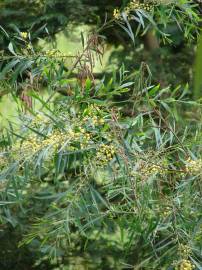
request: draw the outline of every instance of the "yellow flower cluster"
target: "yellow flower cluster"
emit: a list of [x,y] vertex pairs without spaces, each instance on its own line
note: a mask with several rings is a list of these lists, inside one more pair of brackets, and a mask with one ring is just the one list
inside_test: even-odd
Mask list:
[[35,152],[39,151],[41,147],[41,143],[38,141],[36,136],[32,136],[27,140],[23,141],[22,145],[16,145],[16,146],[15,150],[18,151],[18,149],[16,148],[20,147],[20,150],[24,153],[22,154],[28,155],[34,152]]
[[99,125],[103,125],[105,122],[103,118],[100,118],[96,116],[93,116],[91,119],[94,126]]
[[188,258],[188,257],[191,253],[191,249],[188,245],[180,244],[178,250],[179,248],[179,251],[182,257],[187,258]]
[[[53,146],[55,148],[59,147],[60,145],[66,141],[68,137],[67,134],[64,133],[57,130],[53,132],[49,137],[45,139],[41,142],[42,146],[42,147]],[[70,137],[69,138],[70,140]]]
[[96,156],[97,163],[102,166],[103,165],[105,165],[112,160],[115,153],[115,147],[111,144],[109,145],[101,144],[97,153]]
[[23,39],[27,39],[28,37],[28,33],[26,32],[20,32],[20,34]]
[[167,206],[168,207],[164,207],[166,208],[161,212],[161,215],[165,218],[166,218],[172,213],[171,208]]
[[[132,167],[130,174],[131,177],[139,179],[145,181],[150,177],[153,175],[159,174],[162,175],[166,172],[162,168],[167,165],[165,165],[165,161],[163,160],[155,159],[153,153],[153,159],[155,162],[155,164],[148,163],[147,159],[148,160],[150,160],[152,158],[151,153],[148,153],[148,155],[143,161],[141,157],[142,156],[137,155],[136,158],[137,160],[136,165],[134,169]],[[167,215],[167,213],[164,214]]]
[[183,259],[180,264],[176,270],[193,270],[195,267],[195,265],[194,265],[188,260]]
[[140,9],[142,10],[149,11],[147,12],[151,11],[154,5],[154,3],[152,2],[145,3],[141,3],[141,2],[137,0],[133,0],[133,2],[132,0],[126,8],[130,14],[131,10],[132,11]]
[[31,136],[26,140],[25,140],[21,143],[16,143],[14,147],[13,148],[13,152],[23,154],[24,156],[28,156],[37,152],[44,148],[50,146],[53,151],[54,149],[54,151],[61,146],[68,142],[68,149],[74,150],[73,149],[70,145],[72,143],[76,141],[80,142],[81,149],[87,146],[91,138],[91,134],[87,132],[82,128],[81,128],[76,131],[74,131],[71,129],[67,131],[63,132],[56,130],[51,134],[42,140],[38,138],[34,135],[35,136]]
[[91,105],[86,109],[85,113],[84,111],[85,117],[82,119],[84,124],[85,122],[90,120],[91,123],[95,126],[104,125],[105,121],[103,117],[100,116],[100,112],[101,112],[99,107],[95,105]]
[[186,165],[185,169],[186,173],[195,174],[201,174],[202,172],[202,159],[193,160],[189,158],[186,162]]
[[121,14],[120,10],[116,8],[115,10],[114,8],[113,15],[114,19],[116,20],[120,20],[121,18]]
[[23,49],[22,47],[22,51],[23,55],[26,55],[29,59],[30,56],[34,54],[33,46],[32,46],[31,42],[26,41],[26,42],[25,46],[26,45]]
[[89,141],[91,137],[91,136],[89,133],[85,132],[85,130],[81,128],[76,132],[71,129],[65,132],[66,133],[62,132],[58,131],[58,130],[52,133],[48,138],[44,139],[41,143],[41,147],[44,147],[51,146],[55,149],[59,147],[61,145],[68,141],[68,143],[75,141],[82,141],[83,145],[86,145]]
[[[79,133],[78,133],[77,137],[79,135],[80,139],[81,143],[80,141],[80,144],[81,149],[83,149],[88,145],[91,138],[91,134],[86,132],[85,131],[85,130],[81,128],[80,130],[80,134]],[[81,136],[80,138],[80,135],[82,135]]]
[[19,143],[15,144],[14,148],[13,146],[13,151],[18,154],[19,153],[24,154],[22,155],[28,156],[37,152],[43,148],[47,147],[48,146],[52,146],[55,150],[62,142],[63,144],[67,137],[65,134],[58,131],[55,131],[48,137],[43,140],[38,140],[40,139],[36,137],[38,136],[31,136],[26,140],[24,140],[21,144]]
[[34,126],[39,126],[39,125],[48,123],[50,120],[44,116],[40,114],[37,114],[35,118],[33,119],[31,124]]
[[147,178],[151,176],[152,175],[159,173],[163,172],[162,171],[161,167],[155,164],[146,164],[146,162],[143,162],[141,165],[139,172],[140,172],[143,178]]
[[[142,3],[138,0],[133,0],[124,8],[123,13],[124,13],[128,16],[129,16],[131,12],[138,10],[143,10],[148,12],[152,11],[153,7],[157,4],[153,1],[149,1],[148,3]],[[120,10],[116,8],[113,12],[113,16],[115,20],[120,20],[121,18],[121,12]]]
[[148,167],[148,173],[151,174],[159,173],[161,170],[159,166],[154,164],[152,164],[152,165]]
[[28,43],[26,47],[28,51],[31,51],[33,48],[32,44],[30,43]]
[[68,57],[68,55],[64,53],[62,53],[59,51],[55,49],[51,49],[53,50],[48,50],[45,52],[45,56],[49,57],[52,58],[50,57],[57,58],[63,58]]

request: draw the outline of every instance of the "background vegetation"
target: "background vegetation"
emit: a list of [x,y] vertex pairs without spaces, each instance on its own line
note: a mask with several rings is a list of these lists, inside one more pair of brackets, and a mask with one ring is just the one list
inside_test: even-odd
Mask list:
[[[2,117],[6,125],[0,125],[0,269],[167,269],[184,270],[201,269],[202,242],[201,205],[202,150],[201,69],[200,4],[196,1],[115,1],[66,1],[62,0],[32,1],[3,0],[0,4],[0,106],[8,108]],[[67,38],[62,50],[58,48],[58,37],[62,32]],[[69,52],[68,42],[74,40],[76,48]],[[15,119],[8,116],[15,106]],[[5,97],[10,100],[10,107],[5,101]]]

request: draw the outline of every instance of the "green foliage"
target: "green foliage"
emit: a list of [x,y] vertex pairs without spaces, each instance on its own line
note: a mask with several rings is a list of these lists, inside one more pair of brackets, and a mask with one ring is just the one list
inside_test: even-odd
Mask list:
[[[16,85],[20,81],[19,77],[28,77],[27,72],[32,74],[32,77],[39,77],[43,79],[46,67],[44,55],[47,53],[36,47],[36,40],[46,36],[47,42],[50,38],[49,34],[54,34],[73,22],[78,23],[78,18],[82,24],[84,22],[81,18],[86,18],[86,23],[90,24],[90,21],[96,23],[92,14],[95,16],[95,9],[101,20],[103,16],[103,6],[107,9],[109,18],[99,30],[94,32],[100,37],[101,32],[108,36],[107,42],[117,44],[113,37],[112,26],[115,30],[117,40],[126,40],[126,42],[121,43],[130,50],[131,57],[129,61],[129,65],[133,65],[133,57],[137,57],[134,53],[134,48],[128,45],[127,41],[129,36],[139,46],[141,36],[145,36],[149,32],[154,32],[153,37],[156,34],[160,42],[172,42],[174,46],[180,46],[185,38],[192,44],[187,50],[192,50],[193,46],[196,42],[199,29],[199,25],[200,19],[198,6],[190,1],[182,0],[184,1],[170,1],[166,2],[162,1],[158,3],[152,1],[146,4],[135,1],[127,3],[122,3],[122,7],[120,10],[116,9],[113,17],[113,10],[114,6],[110,2],[105,6],[106,3],[99,4],[96,1],[95,6],[87,2],[80,2],[76,5],[69,1],[60,1],[60,4],[56,1],[33,2],[33,5],[28,5],[24,2],[24,10],[19,7],[20,1],[3,1],[0,22],[0,30],[3,44],[1,53],[3,58],[0,62],[1,80],[11,78],[11,83]],[[69,67],[71,55],[63,57],[55,55],[50,56],[55,60],[57,57],[57,66],[61,66],[60,70],[56,71],[57,75],[52,81],[58,80],[58,76],[65,77],[64,73]],[[88,16],[77,16],[81,7],[83,13],[88,10]],[[6,22],[11,19],[7,14],[12,14],[16,20],[12,19],[11,25]],[[114,21],[128,34],[123,36],[124,31],[118,30]],[[95,51],[99,41],[90,48]],[[121,54],[115,56],[121,62]],[[62,20],[58,14],[60,9],[60,15],[66,18]],[[145,41],[145,46],[150,45],[146,43],[154,41]],[[170,48],[165,52],[170,55]],[[85,4],[91,9],[84,8]],[[159,69],[158,65],[154,66],[155,69]],[[163,72],[167,73],[166,66]],[[164,61],[158,57],[159,62]],[[16,89],[18,93],[23,90]],[[62,22],[56,23],[56,19]],[[23,12],[23,16],[18,15]],[[168,68],[173,68],[170,64]],[[143,59],[145,54],[143,50]],[[138,57],[140,53],[138,50]],[[187,67],[187,73],[189,72]]]
[[[1,2],[2,12],[0,19],[3,46],[0,70],[0,96],[11,92],[19,108],[19,126],[9,122],[9,126],[0,132],[0,234],[5,246],[5,252],[0,250],[0,267],[4,269],[20,269],[24,267],[20,255],[27,257],[31,253],[29,268],[42,269],[80,269],[84,266],[88,269],[162,269],[183,270],[201,269],[201,254],[202,244],[201,225],[202,159],[201,155],[202,135],[201,123],[202,115],[201,104],[190,99],[192,89],[188,85],[172,87],[162,83],[170,74],[162,73],[161,86],[156,78],[152,78],[151,70],[147,63],[135,63],[136,69],[126,69],[127,56],[125,51],[123,64],[107,75],[103,74],[97,79],[94,72],[96,60],[102,62],[104,46],[103,30],[112,29],[115,20],[131,39],[139,42],[137,36],[155,31],[160,41],[176,42],[176,34],[182,33],[180,40],[185,38],[193,44],[197,39],[199,20],[197,7],[188,0],[146,3],[137,1],[118,3],[121,11],[115,10],[114,19],[106,21],[102,27],[86,36],[82,35],[82,51],[76,55],[64,54],[55,49],[46,51],[37,44],[36,40],[48,33],[55,33],[70,23],[88,20],[94,14],[93,24],[97,13],[102,19],[105,2],[92,4],[85,1],[66,1],[33,1],[31,5],[26,5],[27,1],[6,1]],[[78,8],[90,5],[89,15],[82,19],[78,15]],[[13,10],[13,25],[6,27],[6,21]],[[109,1],[106,8],[113,17],[114,4]],[[159,66],[157,72],[164,64],[165,58],[156,58]],[[45,100],[42,93],[44,87],[50,96]],[[8,236],[13,240],[7,242]],[[11,249],[14,260],[10,254]]]
[[[172,27],[176,25],[183,34],[185,38],[194,39],[196,34],[199,29],[199,22],[200,20],[199,13],[197,10],[197,5],[190,1],[185,0],[181,1],[172,1],[146,1],[142,3],[141,1],[131,1],[126,7],[121,10],[115,10],[114,14],[114,18],[119,22],[121,27],[125,29],[133,41],[134,42],[136,37],[140,32],[144,35],[149,29],[154,29],[164,42],[172,42],[172,32],[170,33]],[[136,30],[135,37],[131,27],[128,21],[132,22],[134,21],[139,23]],[[126,23],[126,28],[122,23],[121,22]]]
[[[47,103],[34,93],[29,94],[40,102],[46,110],[33,111],[33,115],[21,115],[22,122],[20,130],[16,131],[11,127],[1,137],[1,217],[2,227],[22,226],[22,234],[26,236],[21,241],[21,245],[26,244],[49,255],[57,261],[62,259],[64,264],[68,264],[71,252],[75,253],[85,247],[85,253],[89,254],[88,261],[92,262],[92,246],[96,247],[101,257],[94,264],[102,268],[102,258],[114,269],[122,269],[123,264],[131,265],[137,269],[164,269],[182,264],[186,258],[195,265],[200,265],[200,250],[201,238],[200,231],[201,189],[200,185],[202,164],[200,155],[201,135],[201,127],[196,123],[190,124],[195,116],[186,116],[190,106],[195,107],[201,115],[201,107],[197,104],[186,100],[186,93],[178,88],[171,92],[169,88],[160,90],[159,87],[149,87],[145,81],[141,81],[141,72],[128,77],[121,67],[119,78],[106,82],[96,84],[93,97],[89,92],[90,80],[87,81],[82,93],[79,84],[71,96],[57,99],[54,103]],[[114,96],[128,91],[128,86],[132,92],[129,99],[114,102]],[[127,108],[131,108],[132,117],[128,118],[122,117]],[[181,250],[181,246],[189,247],[188,254]],[[109,256],[106,247],[110,247],[111,253]],[[118,260],[116,254],[123,254]],[[124,102],[125,106],[119,106]]]

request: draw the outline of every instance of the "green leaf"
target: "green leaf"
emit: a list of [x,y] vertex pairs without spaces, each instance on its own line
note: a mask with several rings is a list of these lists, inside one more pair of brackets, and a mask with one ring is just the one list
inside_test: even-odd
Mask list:
[[8,46],[9,51],[14,55],[17,56],[17,55],[14,50],[13,46],[14,45],[10,42]]

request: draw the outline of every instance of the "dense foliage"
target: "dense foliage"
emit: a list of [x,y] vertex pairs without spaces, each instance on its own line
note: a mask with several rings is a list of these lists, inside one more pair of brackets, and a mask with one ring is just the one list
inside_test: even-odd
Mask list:
[[[2,58],[0,62],[0,95],[11,93],[19,108],[18,124],[9,122],[8,128],[4,128],[0,134],[0,231],[1,245],[5,247],[0,250],[0,268],[5,269],[165,269],[185,270],[201,269],[202,232],[201,228],[202,166],[201,148],[202,142],[202,113],[200,99],[192,100],[191,65],[200,25],[199,7],[190,1],[125,1],[116,7],[108,1],[97,1],[93,4],[86,1],[53,1],[32,1],[33,5],[26,5],[27,1],[9,1],[5,0],[1,2],[0,25],[2,36]],[[64,54],[56,49],[47,51],[39,46],[37,39],[57,32],[70,23],[79,23],[92,23],[94,26],[88,35],[81,34],[82,51],[75,55]],[[101,61],[105,50],[105,43],[110,37],[110,31],[118,31],[129,45],[121,47],[122,52],[116,51],[111,59],[118,59],[116,65],[98,78],[94,72],[96,61]],[[188,68],[183,67],[181,61],[174,79],[172,72],[172,44],[181,46],[179,59],[184,59]],[[104,21],[105,10],[109,10],[110,14],[104,24],[95,29],[96,16],[100,16],[98,22]],[[87,12],[83,5],[89,6],[90,10],[84,20],[77,17],[78,11]],[[7,26],[6,21],[12,13],[13,25]],[[187,58],[183,55],[187,48],[193,48]],[[133,57],[139,54],[137,62],[132,65]],[[49,93],[48,99],[43,96],[44,88]],[[138,48],[144,42],[145,49]],[[161,77],[152,77],[159,72]],[[147,54],[146,61],[140,62]],[[147,39],[142,42],[142,34]],[[120,42],[116,37],[115,45]],[[109,38],[105,41],[103,34]],[[24,10],[20,7],[24,2]],[[22,20],[21,14],[26,15]],[[183,84],[177,85],[180,80]]]
[[[36,41],[42,37],[50,41],[50,35],[64,29],[68,36],[71,29],[72,25],[86,23],[91,24],[95,27],[94,32],[107,36],[107,42],[118,46],[123,45],[113,52],[110,58],[110,63],[118,63],[119,67],[123,61],[127,69],[138,68],[140,62],[145,61],[151,64],[151,70],[153,74],[153,81],[155,84],[160,82],[163,86],[185,84],[192,79],[192,73],[189,66],[193,64],[194,49],[200,21],[199,8],[194,2],[185,0],[181,1],[149,1],[144,8],[144,4],[135,1],[122,3],[116,3],[117,7],[109,1],[96,2],[93,4],[87,1],[80,1],[74,4],[70,1],[33,1],[31,5],[20,1],[10,1],[4,0],[1,4],[0,22],[2,55],[4,60],[0,64],[0,68],[2,71],[1,79],[8,78],[4,76],[11,71],[15,71],[14,75],[10,74],[12,78],[12,82],[16,82],[16,78],[23,73],[27,69],[36,68],[36,61],[41,53],[41,49],[37,48]],[[167,71],[173,68],[174,77]],[[141,43],[150,53],[145,53]],[[107,21],[103,24],[107,13]],[[26,37],[20,33],[27,33]],[[160,46],[164,43],[168,44],[165,46]],[[127,58],[124,57],[127,50]],[[40,68],[36,71],[40,73]],[[23,5],[24,9],[19,7]],[[183,50],[183,54],[179,53]]]

